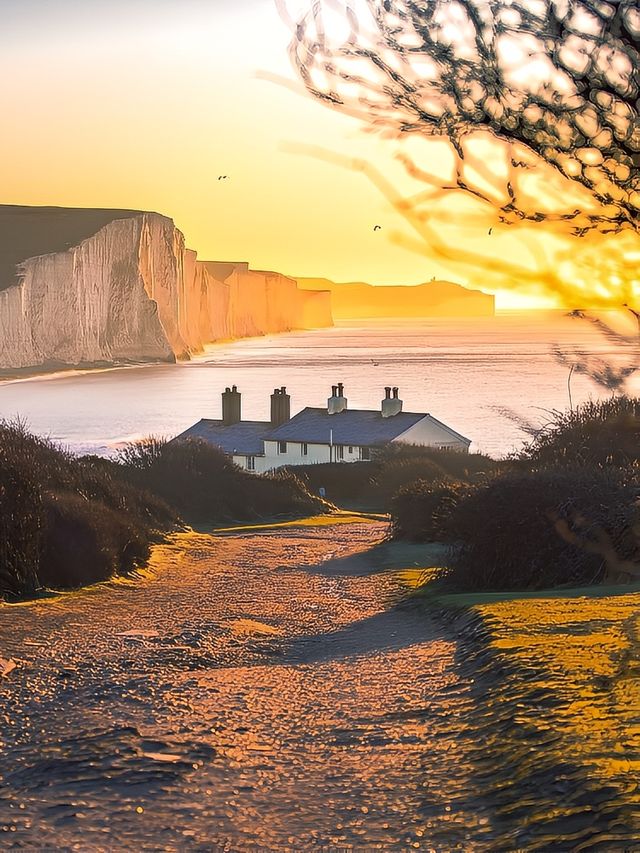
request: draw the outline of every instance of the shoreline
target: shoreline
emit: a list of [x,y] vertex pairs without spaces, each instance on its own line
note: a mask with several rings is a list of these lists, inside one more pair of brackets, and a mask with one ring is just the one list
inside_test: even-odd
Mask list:
[[562,316],[567,309],[498,309],[491,315],[460,316],[430,315],[411,317],[351,317],[337,318],[331,327],[298,328],[234,338],[225,338],[207,343],[201,351],[192,353],[186,358],[176,355],[166,359],[131,359],[116,361],[83,362],[78,364],[71,364],[63,362],[50,362],[45,364],[18,368],[0,368],[0,385],[49,378],[90,375],[95,373],[161,366],[175,366],[202,363],[210,352],[215,352],[215,348],[222,347],[246,341],[253,341],[315,331],[322,332],[333,329],[365,328],[369,325],[373,326],[414,325],[423,321],[436,322],[449,322],[456,321],[466,324],[480,321],[532,314],[538,317],[545,315]]

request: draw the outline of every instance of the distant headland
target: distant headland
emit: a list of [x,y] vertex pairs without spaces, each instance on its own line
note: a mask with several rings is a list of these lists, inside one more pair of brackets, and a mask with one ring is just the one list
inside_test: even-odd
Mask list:
[[360,282],[337,283],[325,278],[296,277],[299,286],[308,290],[327,291],[331,293],[332,312],[335,320],[387,318],[446,317],[485,317],[495,315],[495,297],[479,290],[472,290],[450,281],[436,280],[416,285],[381,286]]

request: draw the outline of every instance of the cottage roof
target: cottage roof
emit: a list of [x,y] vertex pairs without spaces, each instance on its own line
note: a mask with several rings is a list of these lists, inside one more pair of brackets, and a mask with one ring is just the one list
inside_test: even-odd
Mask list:
[[307,407],[288,421],[270,432],[265,438],[269,440],[306,442],[311,443],[328,444],[331,436],[334,444],[374,446],[384,444],[396,438],[428,415],[417,413],[402,412],[392,417],[382,417],[381,410],[346,410],[339,413],[329,415],[326,409]]
[[262,455],[264,451],[263,439],[271,428],[271,422],[249,421],[243,421],[230,425],[225,425],[222,420],[202,419],[173,440],[203,439],[220,448],[226,453],[240,455]]

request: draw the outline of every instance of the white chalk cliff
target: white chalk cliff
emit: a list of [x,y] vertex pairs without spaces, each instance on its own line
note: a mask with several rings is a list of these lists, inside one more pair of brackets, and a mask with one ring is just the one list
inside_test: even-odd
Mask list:
[[198,261],[196,252],[186,249],[184,238],[171,219],[155,213],[0,206],[0,369],[10,369],[134,361],[169,361],[199,352],[206,344],[227,339],[332,325],[330,293],[300,289],[296,281],[278,273],[250,270],[248,264]]

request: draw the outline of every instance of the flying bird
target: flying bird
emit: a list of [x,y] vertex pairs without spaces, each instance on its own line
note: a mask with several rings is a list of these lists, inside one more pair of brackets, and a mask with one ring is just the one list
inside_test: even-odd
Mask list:
[[381,230],[381,227],[383,227],[379,225],[375,225],[373,229],[374,231]]
[[229,176],[225,175],[222,175],[218,176],[218,181],[228,179]]
[[491,226],[488,231],[488,235],[491,235],[492,234],[492,230],[493,230]]

